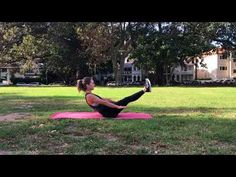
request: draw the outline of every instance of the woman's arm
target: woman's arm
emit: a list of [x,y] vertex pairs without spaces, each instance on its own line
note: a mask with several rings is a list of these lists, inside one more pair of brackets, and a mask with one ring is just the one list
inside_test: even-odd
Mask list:
[[112,103],[116,101],[114,101],[108,98],[104,98],[102,99]]
[[104,99],[101,99],[93,95],[89,95],[88,94],[87,99],[90,105],[91,104],[95,104],[93,103],[97,104],[101,104],[112,108],[121,109],[128,107],[126,106],[120,106],[110,102]]

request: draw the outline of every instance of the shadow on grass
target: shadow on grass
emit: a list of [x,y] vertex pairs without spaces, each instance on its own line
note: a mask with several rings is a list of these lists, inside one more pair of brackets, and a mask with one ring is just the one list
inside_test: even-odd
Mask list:
[[235,154],[235,142],[236,132],[233,130],[236,125],[236,121],[214,120],[197,119],[193,117],[185,118],[181,116],[171,116],[169,115],[164,118],[155,117],[155,119],[148,120],[124,121],[106,120],[102,121],[86,120],[60,120],[56,121],[48,120],[33,122],[29,122],[7,125],[0,124],[0,149],[6,149],[14,151],[32,151],[37,149],[37,153],[50,154],[56,154],[60,153],[65,154],[152,154],[156,153],[161,154]]
[[[83,96],[80,95],[76,96],[36,96],[30,97],[32,96],[26,96],[18,95],[14,93],[9,94],[5,94],[1,98],[0,102],[1,106],[0,110],[6,110],[2,112],[16,111],[29,112],[47,112],[51,113],[61,111],[93,111],[86,103]],[[175,114],[178,115],[190,115],[196,116],[196,114],[208,115],[213,114],[222,114],[231,112],[234,113],[235,107],[229,108],[196,107],[190,108],[192,107],[167,107],[149,106],[145,106],[141,104],[137,104],[133,105],[130,103],[127,109],[124,109],[123,112],[128,112],[132,111],[137,112],[144,112],[152,114],[155,116],[162,115],[162,116]],[[27,108],[27,105],[31,105],[31,107]],[[26,107],[23,106],[26,105]],[[234,115],[235,116],[236,111]]]
[[147,112],[151,112],[155,111],[156,113],[163,114],[184,114],[193,113],[195,112],[204,114],[205,113],[215,113],[217,112],[222,113],[235,110],[235,107],[222,108],[204,107],[170,107],[162,107],[146,106],[136,105],[131,107],[135,109],[142,111],[140,110]]
[[[235,108],[224,108],[198,107],[194,108],[188,107],[170,107],[146,106],[140,104],[130,105],[124,112],[132,111],[135,112],[144,112],[152,114],[154,118],[150,120],[135,120],[116,121],[112,119],[108,119],[103,121],[91,120],[50,120],[49,115],[55,112],[66,111],[92,111],[85,101],[83,96],[56,96],[31,97],[14,94],[5,94],[0,101],[1,106],[0,110],[7,112],[28,112],[36,115],[35,121],[28,121],[12,123],[0,123],[0,150],[9,149],[13,151],[30,151],[38,149],[36,153],[55,154],[60,153],[71,154],[152,154],[155,152],[162,154],[235,154],[236,120],[233,114],[231,119],[215,119],[215,115],[222,116],[229,112],[235,113]],[[33,107],[26,107],[30,105]]]

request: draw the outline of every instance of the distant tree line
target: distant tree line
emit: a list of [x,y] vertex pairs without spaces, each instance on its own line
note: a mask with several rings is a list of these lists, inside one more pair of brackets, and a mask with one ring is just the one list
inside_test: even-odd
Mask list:
[[[154,82],[160,85],[165,84],[165,81],[170,82],[174,67],[178,65],[182,65],[187,58],[197,66],[200,62],[202,53],[216,47],[217,44],[229,49],[235,49],[236,43],[236,23],[230,22],[92,22],[14,22],[0,22],[0,65],[5,64],[17,64],[21,66],[21,72],[25,73],[37,67],[40,62],[42,65],[42,78],[51,77],[68,85],[74,84],[77,79],[88,75],[92,75],[96,72],[109,71],[114,73],[115,81],[119,83],[122,81],[122,73],[124,69],[124,62],[127,57],[134,59],[137,66],[147,71],[153,71],[154,75]],[[170,77],[164,76],[166,72],[170,72]]]

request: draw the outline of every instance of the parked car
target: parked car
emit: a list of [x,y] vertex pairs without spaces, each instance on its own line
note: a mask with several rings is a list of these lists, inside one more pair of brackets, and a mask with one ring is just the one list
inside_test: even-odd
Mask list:
[[234,84],[235,82],[235,80],[233,79],[225,79],[227,80],[223,80],[223,84]]
[[37,86],[41,85],[40,82],[32,82],[28,84],[31,86]]
[[24,82],[19,82],[15,84],[17,85],[15,86],[29,86],[29,84],[27,84]]
[[109,81],[109,83],[108,81],[106,85],[109,86],[116,86],[116,82],[114,81]]

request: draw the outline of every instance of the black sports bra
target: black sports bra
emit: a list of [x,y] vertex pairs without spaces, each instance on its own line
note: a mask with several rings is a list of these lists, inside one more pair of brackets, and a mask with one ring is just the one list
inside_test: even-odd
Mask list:
[[101,99],[103,99],[101,97],[95,94],[91,93],[86,93],[85,96],[86,103],[92,108],[97,110],[97,109],[100,105],[99,104],[95,106],[90,105],[87,100],[86,96],[89,94],[92,94],[96,96]]

